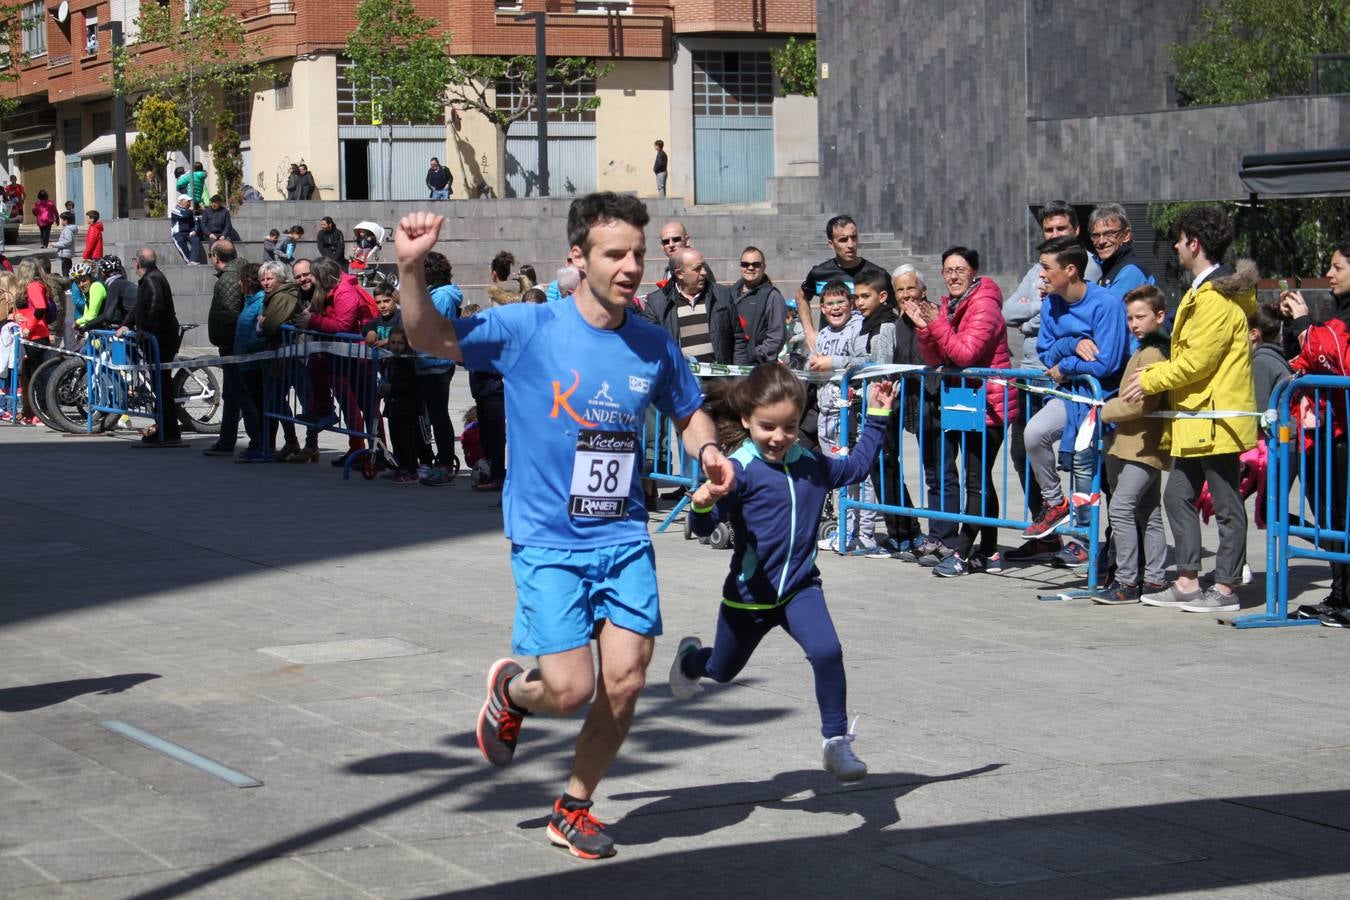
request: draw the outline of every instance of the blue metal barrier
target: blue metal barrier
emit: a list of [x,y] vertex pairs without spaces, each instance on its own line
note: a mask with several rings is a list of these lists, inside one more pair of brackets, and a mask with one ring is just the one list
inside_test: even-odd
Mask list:
[[673,422],[653,407],[649,407],[642,440],[643,466],[643,477],[659,486],[677,486],[685,489],[685,493],[658,526],[657,531],[663,533],[688,505],[693,492],[702,482],[699,464],[685,451],[679,430]]
[[[1350,565],[1350,475],[1344,455],[1348,435],[1336,440],[1332,423],[1350,421],[1350,378],[1325,375],[1302,375],[1277,387],[1269,401],[1275,424],[1268,438],[1267,471],[1267,565],[1266,606],[1263,612],[1236,617],[1231,623],[1237,628],[1257,628],[1320,624],[1318,619],[1292,618],[1289,613],[1289,564],[1295,559],[1309,559]],[[1295,515],[1291,515],[1289,497],[1296,474],[1302,486]],[[1309,543],[1310,547],[1297,546],[1290,542],[1293,537]],[[1334,509],[1338,497],[1343,510],[1338,515]],[[1314,519],[1308,522],[1309,499]]]
[[380,424],[378,401],[379,350],[366,344],[363,335],[306,331],[287,325],[282,328],[279,358],[264,364],[264,447],[269,456],[272,449],[266,419],[288,421],[310,429],[331,431],[348,436],[350,449],[343,467],[343,479],[349,478],[352,466],[359,462],[367,478],[374,478],[374,449],[379,440]]
[[[850,418],[865,408],[866,391],[872,378],[886,378],[897,382],[894,446],[900,475],[899,486],[880,478],[882,492],[875,502],[864,502],[841,491],[836,504],[840,523],[836,548],[845,551],[847,513],[851,509],[977,526],[1023,530],[1030,526],[1038,511],[1029,509],[1025,496],[1017,516],[1007,506],[1008,490],[1018,471],[1012,460],[1011,436],[1007,425],[996,449],[997,458],[989,462],[990,440],[985,421],[987,392],[1001,391],[1006,409],[1013,394],[1023,387],[1063,392],[1064,386],[1053,383],[1043,371],[1027,370],[965,369],[925,369],[894,375],[867,376],[864,370],[844,373],[842,395],[846,399],[854,389],[862,403],[841,404],[841,443],[846,453],[850,440]],[[1087,522],[1079,527],[1072,518],[1053,533],[1077,538],[1087,546],[1087,591],[1061,591],[1042,596],[1044,600],[1090,596],[1098,580],[1099,534],[1102,505],[1102,427],[1096,415],[1083,427],[1092,429],[1088,446],[1096,450],[1089,493],[1099,498],[1088,507]],[[965,466],[955,462],[977,449],[985,465],[979,475],[981,500],[979,515],[965,512],[966,480]],[[936,494],[946,497],[948,464],[956,467],[958,509],[935,508],[929,501],[924,460],[933,455]],[[1089,376],[1077,376],[1069,383],[1085,386],[1092,400],[1102,401],[1101,384]],[[1020,414],[1022,427],[1032,414],[1025,390]],[[1021,472],[1022,483],[1029,485],[1034,477],[1028,460]],[[959,432],[958,444],[948,460],[949,436]],[[988,514],[1002,496],[1003,514]],[[883,448],[877,464],[885,471],[887,450]],[[1071,473],[1065,496],[1072,498],[1074,487]],[[1060,397],[1049,395],[1045,402],[1062,402]],[[917,477],[917,496],[910,488]],[[906,503],[906,495],[920,499]],[[912,450],[907,435],[918,447]]]
[[[153,419],[158,433],[162,433],[164,412],[156,388],[161,361],[158,342],[154,335],[132,332],[121,335],[109,330],[89,331],[82,353],[85,357],[88,398],[88,431],[94,432],[94,413],[111,413]],[[134,366],[141,368],[127,369],[113,367]]]
[[14,342],[12,357],[9,362],[8,371],[4,379],[0,383],[0,387],[4,392],[0,397],[0,412],[4,412],[9,417],[4,420],[17,425],[21,407],[20,387],[19,382],[20,367],[24,356],[25,348],[21,341],[16,338]]

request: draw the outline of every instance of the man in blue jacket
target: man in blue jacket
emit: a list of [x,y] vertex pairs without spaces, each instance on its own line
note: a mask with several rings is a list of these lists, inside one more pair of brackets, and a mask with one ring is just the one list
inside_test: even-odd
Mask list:
[[1142,268],[1134,256],[1130,221],[1123,207],[1115,203],[1108,203],[1095,208],[1089,217],[1089,236],[1101,267],[1101,274],[1096,283],[1110,291],[1120,302],[1128,292],[1142,285],[1155,283],[1154,277]]
[[[1086,398],[1091,396],[1085,385],[1070,382],[1074,375],[1091,375],[1101,383],[1104,397],[1115,394],[1125,362],[1128,342],[1124,306],[1110,290],[1082,280],[1089,259],[1086,250],[1073,237],[1060,237],[1040,245],[1042,273],[1048,290],[1043,302],[1036,349],[1051,378],[1073,394]],[[1072,469],[1075,489],[1088,490],[1096,458],[1092,448],[1074,454],[1074,439],[1091,406],[1065,398],[1047,402],[1025,426],[1025,441],[1028,459],[1043,497],[1041,512],[1024,534],[1029,538],[1043,538],[1071,516],[1071,508],[1060,483],[1059,468]],[[1060,464],[1066,454],[1068,464]]]

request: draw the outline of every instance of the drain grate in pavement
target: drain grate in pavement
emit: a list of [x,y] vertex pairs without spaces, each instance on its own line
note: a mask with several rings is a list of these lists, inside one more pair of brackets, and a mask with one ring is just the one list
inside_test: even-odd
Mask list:
[[259,648],[258,651],[295,664],[316,664],[407,656],[432,652],[430,648],[396,638],[382,637],[329,641]]

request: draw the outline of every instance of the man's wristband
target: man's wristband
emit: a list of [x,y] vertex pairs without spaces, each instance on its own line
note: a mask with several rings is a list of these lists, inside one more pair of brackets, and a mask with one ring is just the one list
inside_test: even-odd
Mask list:
[[710,441],[701,446],[697,454],[697,459],[700,466],[704,464],[702,459],[704,451],[709,447],[717,448],[718,446],[717,442]]

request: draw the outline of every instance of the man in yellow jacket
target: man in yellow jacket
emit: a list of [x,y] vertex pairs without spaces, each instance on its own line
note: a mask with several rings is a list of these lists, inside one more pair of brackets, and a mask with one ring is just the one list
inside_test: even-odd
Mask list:
[[[1169,359],[1133,373],[1120,390],[1121,398],[1135,403],[1146,395],[1168,392],[1171,409],[1200,415],[1171,420],[1169,434],[1173,466],[1164,491],[1164,505],[1175,548],[1178,578],[1163,591],[1141,596],[1145,605],[1179,608],[1187,612],[1226,612],[1240,609],[1236,594],[1245,561],[1247,516],[1238,488],[1241,453],[1255,446],[1257,435],[1256,407],[1247,330],[1247,316],[1256,309],[1256,268],[1248,259],[1239,262],[1236,271],[1219,265],[1234,236],[1231,224],[1222,210],[1211,206],[1185,210],[1174,226],[1176,252],[1183,267],[1193,275],[1193,282],[1177,309]],[[1214,588],[1203,590],[1198,580],[1202,551],[1199,514],[1193,504],[1208,481],[1219,529]]]

